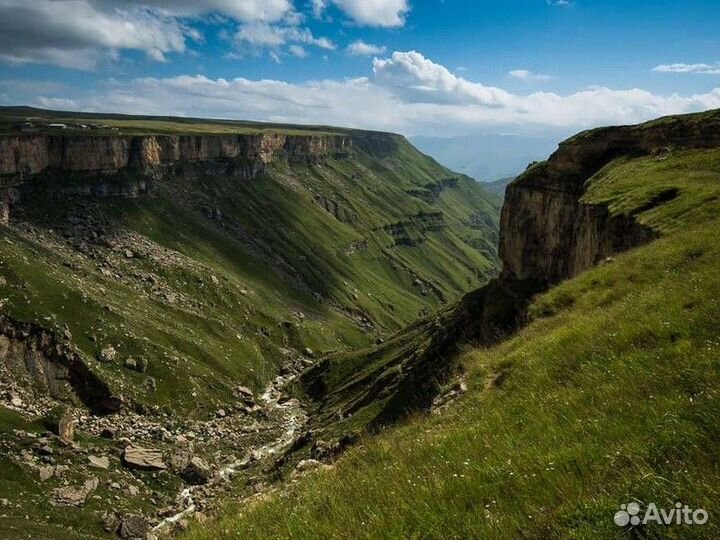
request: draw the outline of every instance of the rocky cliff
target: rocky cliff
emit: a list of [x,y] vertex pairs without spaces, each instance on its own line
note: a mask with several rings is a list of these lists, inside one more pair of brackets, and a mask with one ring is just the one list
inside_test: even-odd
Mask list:
[[673,117],[639,125],[603,128],[582,133],[563,142],[547,162],[536,164],[508,186],[501,220],[499,252],[504,265],[504,274],[522,280],[531,278],[550,285],[576,275],[610,255],[644,243],[657,236],[654,231],[637,223],[632,216],[611,216],[607,207],[582,203],[587,181],[606,164],[619,157],[635,157],[652,154],[660,156],[670,150],[688,148],[712,148],[720,146],[720,112]]
[[[107,136],[21,135],[0,137],[0,223],[7,222],[14,199],[20,196],[21,186],[37,176],[92,176],[96,182],[82,186],[56,185],[57,190],[73,190],[74,195],[79,190],[86,194],[134,196],[147,189],[147,179],[167,171],[177,174],[224,174],[245,179],[254,178],[263,171],[266,165],[276,160],[319,162],[330,156],[345,156],[352,146],[351,136],[343,135],[320,134],[314,135],[292,135],[280,133],[239,135],[169,135]],[[121,173],[126,173],[121,183],[109,181]]]
[[127,168],[143,170],[148,167],[160,167],[186,162],[244,159],[265,164],[279,158],[317,160],[336,153],[346,152],[352,145],[349,135],[289,135],[276,133],[251,135],[158,135],[136,136],[97,136],[25,135],[0,137],[0,174],[6,181],[41,173],[49,169],[67,172],[82,172],[111,173]]
[[[484,287],[468,294],[454,307],[417,323],[367,355],[367,361],[358,364],[374,366],[350,387],[332,388],[334,369],[342,369],[343,359],[331,359],[304,374],[305,389],[310,396],[322,401],[320,417],[326,423],[332,415],[351,416],[367,414],[366,407],[373,407],[376,411],[368,425],[375,427],[391,422],[411,411],[429,407],[440,388],[458,367],[455,360],[461,344],[474,341],[489,346],[508,336],[526,321],[526,308],[533,296],[564,280],[572,277],[613,255],[646,243],[658,237],[658,232],[638,222],[635,214],[613,214],[606,205],[587,203],[584,197],[588,183],[598,171],[615,159],[656,155],[660,161],[669,150],[720,147],[720,110],[708,113],[667,118],[641,125],[604,128],[582,133],[562,143],[548,161],[534,165],[508,186],[501,221],[499,250],[503,265],[501,274]],[[668,190],[650,202],[654,207],[668,202],[678,195]]]

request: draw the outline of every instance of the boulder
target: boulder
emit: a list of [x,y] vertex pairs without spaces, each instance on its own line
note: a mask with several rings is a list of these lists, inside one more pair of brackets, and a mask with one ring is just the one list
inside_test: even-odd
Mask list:
[[151,392],[155,392],[157,389],[157,382],[155,378],[153,377],[148,377],[143,383],[146,389]]
[[247,403],[251,403],[254,402],[254,395],[253,391],[249,388],[245,386],[237,386],[235,390],[240,398]]
[[85,502],[87,496],[95,490],[99,486],[99,481],[96,476],[85,481],[84,485],[80,487],[67,486],[55,489],[53,493],[56,504],[63,506],[82,506]]
[[98,457],[99,456],[90,455],[88,458],[90,466],[95,468],[104,469],[108,469],[110,464],[108,456],[104,456]]
[[302,460],[296,465],[295,470],[298,472],[305,472],[319,468],[324,465],[319,461],[314,459],[305,459],[307,460]]
[[118,352],[112,346],[108,346],[100,351],[98,356],[98,360],[105,363],[110,363],[114,361]]
[[167,467],[163,460],[162,452],[156,449],[145,448],[132,446],[127,446],[123,453],[123,461],[129,468],[141,470],[165,470]]
[[148,367],[148,359],[143,356],[141,356],[136,359],[136,370],[141,373],[145,373],[147,371]]
[[75,420],[70,410],[67,408],[60,418],[58,422],[58,435],[61,440],[65,442],[72,442],[74,438],[75,424]]
[[114,511],[110,511],[104,515],[102,519],[103,525],[103,530],[108,533],[117,532],[120,522],[119,516]]
[[127,516],[121,521],[118,533],[121,538],[133,540],[134,539],[142,539],[144,540],[148,532],[149,526],[147,520],[141,516],[134,516]]
[[83,488],[79,488],[68,486],[69,487],[58,488],[53,491],[54,499],[57,504],[61,506],[81,506],[85,501],[88,494]]
[[200,457],[193,457],[181,473],[181,477],[189,484],[194,485],[200,485],[207,484],[212,476],[212,472],[209,466]]
[[48,429],[57,435],[62,441],[67,443],[72,442],[74,438],[75,420],[71,410],[65,406],[57,406],[50,411],[45,418],[45,423]]
[[42,466],[39,470],[39,476],[41,481],[43,481],[47,480],[51,478],[55,475],[55,467],[53,466]]

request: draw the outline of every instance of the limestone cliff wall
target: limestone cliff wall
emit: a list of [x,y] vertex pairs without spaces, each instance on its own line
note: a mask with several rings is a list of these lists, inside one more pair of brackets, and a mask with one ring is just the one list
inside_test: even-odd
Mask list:
[[277,133],[250,135],[159,135],[137,136],[93,136],[25,135],[0,137],[0,175],[6,184],[52,169],[56,171],[112,173],[126,168],[143,169],[149,167],[159,167],[181,163],[235,159],[242,158],[264,164],[282,158],[292,160],[319,160],[331,155],[348,151],[352,145],[351,137],[343,135],[290,135]]
[[508,186],[501,218],[499,252],[504,265],[504,274],[520,280],[532,279],[549,285],[577,275],[608,256],[645,243],[656,236],[652,230],[637,223],[632,216],[611,216],[606,207],[580,203],[587,180],[609,162],[620,156],[640,156],[682,148],[711,148],[720,146],[720,112],[663,119],[636,126],[623,126],[598,129],[582,133],[563,142],[547,162],[535,165]]
[[[106,196],[136,196],[147,191],[150,178],[166,173],[185,176],[224,175],[242,179],[256,178],[269,163],[279,160],[294,162],[320,162],[329,157],[345,156],[354,143],[350,136],[325,134],[305,135],[270,133],[234,135],[150,135],[146,136],[24,135],[0,137],[0,224],[9,222],[13,201],[31,188],[30,181],[37,176],[46,175],[54,180],[50,182],[54,196],[79,195]],[[95,181],[83,184],[62,182],[63,176],[68,175],[89,175]],[[121,176],[121,181],[115,181],[115,176]]]

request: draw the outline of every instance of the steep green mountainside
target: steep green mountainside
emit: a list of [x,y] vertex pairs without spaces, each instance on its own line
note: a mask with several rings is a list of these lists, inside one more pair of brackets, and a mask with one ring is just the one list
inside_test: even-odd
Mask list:
[[[0,249],[0,538],[113,538],[130,516],[142,516],[154,525],[189,504],[182,493],[197,480],[186,473],[190,458],[199,458],[208,472],[192,507],[207,508],[238,487],[228,480],[240,471],[252,478],[270,476],[258,455],[272,457],[303,420],[303,412],[279,384],[326,354],[368,347],[415,320],[449,304],[496,275],[500,201],[472,179],[452,173],[396,135],[338,129],[191,120],[93,116],[22,109],[6,111],[7,130],[0,142]],[[27,118],[113,126],[122,129],[43,128],[31,133],[18,133],[16,122]],[[126,446],[152,449],[162,466],[134,466],[127,461]],[[59,432],[59,405],[68,406],[76,428],[72,443],[48,432]]]
[[[166,177],[154,182],[148,194],[130,198],[100,198],[58,194],[57,186],[82,186],[95,180],[71,174],[35,179],[32,193],[22,198],[1,243],[4,315],[64,333],[92,360],[111,345],[119,358],[112,363],[93,362],[91,366],[129,398],[145,404],[214,411],[235,383],[261,388],[285,364],[311,348],[315,353],[353,348],[373,341],[452,300],[491,277],[498,267],[495,252],[499,201],[486,193],[471,179],[459,177],[412,148],[401,136],[360,136],[350,154],[316,163],[276,161],[250,182],[215,174]],[[137,375],[123,367],[124,358],[146,356],[150,366],[142,378],[154,377],[156,390],[149,392]],[[179,388],[197,393],[197,400],[174,404],[173,397]]]
[[[317,472],[254,504],[230,509],[218,523],[193,530],[188,538],[453,538],[716,538],[720,532],[714,516],[720,511],[720,457],[716,441],[720,435],[720,343],[716,326],[720,316],[720,246],[720,151],[715,148],[663,148],[655,152],[610,158],[581,183],[580,208],[607,225],[634,222],[628,234],[651,230],[657,239],[623,253],[601,258],[598,265],[532,298],[524,310],[524,328],[505,339],[483,347],[466,343],[455,358],[464,368],[463,383],[451,383],[446,396],[464,396],[436,408],[433,415],[412,418],[400,427],[365,438],[328,469]],[[310,392],[322,383],[330,396],[318,413],[327,434],[364,428],[386,409],[382,401],[393,400],[400,380],[438,339],[468,304],[467,299],[456,308],[415,324],[377,349],[331,359],[331,365],[309,371]],[[625,531],[612,521],[621,504],[635,502],[670,509],[678,502],[706,510],[712,518],[704,526],[653,525]],[[517,180],[513,200],[527,196],[544,215],[554,215],[536,170]],[[716,119],[718,114],[662,120],[650,125],[685,126]],[[561,152],[542,167],[560,170],[567,154]],[[511,259],[513,241],[506,238],[505,254]],[[525,259],[537,268],[540,251]],[[352,416],[337,421],[348,408],[356,407]],[[574,156],[588,150],[570,145]],[[372,393],[379,403],[361,401]],[[710,138],[703,138],[700,146],[714,145]],[[554,199],[570,195],[556,189]],[[600,152],[611,145],[597,143]],[[607,138],[621,137],[610,130]]]

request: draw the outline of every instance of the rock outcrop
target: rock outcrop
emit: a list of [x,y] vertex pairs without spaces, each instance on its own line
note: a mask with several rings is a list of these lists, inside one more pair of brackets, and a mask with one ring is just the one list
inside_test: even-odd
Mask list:
[[[455,307],[418,322],[370,353],[374,371],[363,373],[361,379],[334,391],[331,387],[333,364],[329,358],[302,374],[301,381],[307,394],[321,403],[319,417],[332,424],[367,413],[369,405],[379,411],[368,424],[370,428],[381,427],[419,409],[429,409],[443,384],[459,369],[455,360],[462,343],[475,342],[488,346],[504,338],[525,323],[527,306],[533,296],[566,279],[571,278],[610,256],[649,242],[658,236],[657,231],[639,223],[634,215],[612,214],[607,206],[584,203],[583,198],[588,180],[615,158],[662,154],[674,149],[720,147],[720,111],[667,118],[641,125],[605,128],[582,133],[562,143],[548,161],[534,165],[508,186],[500,226],[500,256],[504,266],[501,274],[484,287],[466,295]],[[652,203],[663,204],[678,194],[668,192]],[[405,233],[405,228],[395,223],[389,233],[399,236]]]
[[[53,333],[34,324],[18,322],[6,316],[0,315],[0,363],[5,381],[24,381],[23,387],[33,388],[37,394],[48,395],[57,400],[82,403],[96,413],[103,414],[117,411],[122,405],[120,398],[114,395],[107,384],[89,368],[81,352],[69,343],[61,340]],[[65,436],[71,439],[69,421],[56,428],[61,436],[65,430]]]
[[[42,190],[53,196],[79,195],[136,197],[146,192],[153,179],[163,175],[197,178],[204,175],[225,175],[245,180],[253,179],[263,172],[267,165],[276,161],[319,163],[330,157],[346,158],[354,140],[348,135],[263,133],[232,135],[119,135],[103,136],[19,135],[0,137],[0,224],[9,223],[12,206],[28,188],[26,184],[38,177],[44,178]],[[91,179],[91,182],[68,182],[68,179]]]
[[519,280],[533,279],[546,284],[553,284],[576,275],[609,256],[647,242],[657,236],[654,231],[637,223],[632,216],[611,216],[605,206],[584,204],[581,200],[588,180],[610,161],[622,156],[633,157],[663,153],[672,149],[695,148],[712,148],[720,146],[720,112],[666,118],[640,125],[602,128],[582,133],[563,142],[547,162],[536,164],[508,186],[501,218],[499,253],[504,266],[503,274]]
[[149,167],[164,167],[182,163],[244,159],[266,165],[281,157],[290,160],[320,160],[336,153],[347,152],[352,144],[349,135],[289,135],[276,133],[272,134],[224,135],[188,135],[88,136],[30,135],[5,136],[0,138],[0,177],[26,177],[41,173],[49,169],[68,173],[75,172],[114,173],[124,169],[144,170]]
[[163,456],[161,451],[155,449],[132,446],[127,446],[124,451],[122,458],[124,463],[131,469],[146,470],[163,470],[167,469],[167,465],[163,462]]

